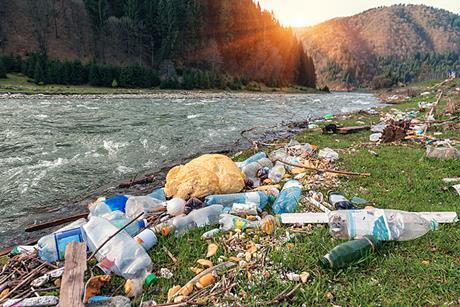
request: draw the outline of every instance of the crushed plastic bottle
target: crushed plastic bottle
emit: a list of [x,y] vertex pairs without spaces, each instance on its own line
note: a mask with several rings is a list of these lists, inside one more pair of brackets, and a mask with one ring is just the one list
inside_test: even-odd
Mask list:
[[284,164],[278,161],[277,161],[274,166],[269,172],[268,177],[272,182],[273,183],[279,183],[282,179],[286,172]]
[[357,207],[342,194],[338,192],[333,192],[329,194],[329,203],[337,210],[344,210],[357,209]]
[[234,203],[231,207],[227,207],[224,209],[228,209],[228,213],[233,214],[231,215],[244,216],[252,215],[254,216],[258,214],[258,205],[254,203],[249,202],[247,203]]
[[328,216],[329,219],[330,233],[333,237],[345,239],[353,239],[368,235],[373,236],[376,240],[385,241],[401,241],[412,240],[422,236],[431,230],[436,230],[438,226],[437,222],[433,220],[429,221],[416,213],[386,209],[366,209],[362,210],[345,210],[331,211]]
[[[271,152],[270,154],[270,158],[274,161],[279,160],[290,163],[295,164],[299,164],[301,161],[299,157],[295,157],[290,155],[286,152],[286,150],[281,148],[281,149],[276,150]],[[285,168],[288,170],[292,170],[294,167],[290,165],[285,165]]]
[[265,152],[259,152],[246,159],[245,161],[241,162],[239,166],[240,168],[241,169],[247,165],[253,162],[255,162],[261,159],[266,158],[267,158],[267,156]]
[[355,262],[365,257],[371,253],[376,251],[381,245],[381,241],[377,240],[371,236],[364,236],[362,239],[353,240],[340,244],[334,248],[328,253],[320,259],[320,263],[323,268],[338,269],[346,267]]
[[126,297],[122,296],[116,296],[112,297],[108,296],[94,296],[89,299],[89,302],[85,305],[88,307],[105,306],[116,307],[130,307],[131,305],[130,299]]
[[274,213],[277,214],[288,213],[292,213],[296,211],[297,205],[300,200],[302,188],[302,184],[296,180],[289,180],[284,186],[278,197],[273,204],[272,208]]
[[254,162],[247,164],[241,168],[242,172],[243,172],[246,178],[251,180],[254,182],[254,186],[259,186],[260,184],[260,179],[257,175],[260,170],[266,168],[270,169],[274,166],[270,159],[266,158],[262,158]]
[[86,223],[86,219],[80,219],[60,229],[53,233],[40,238],[37,244],[38,248],[38,256],[43,260],[51,263],[56,261],[63,260],[65,256],[65,251],[68,244],[73,241],[80,242],[84,242],[84,235],[80,227]]
[[153,212],[165,208],[165,202],[150,196],[130,196],[126,202],[125,208],[126,216],[130,218],[134,218],[143,212],[145,214]]
[[157,225],[155,228],[156,232],[162,232],[165,236],[172,232],[176,236],[182,235],[194,228],[209,225],[217,224],[219,220],[219,216],[222,212],[224,207],[221,205],[212,205],[201,209],[195,210],[185,216],[178,216],[168,221],[164,224]]
[[218,204],[222,205],[226,207],[231,207],[235,203],[253,203],[257,204],[260,209],[263,209],[268,203],[272,203],[280,192],[274,188],[266,191],[261,191],[242,193],[227,194],[223,194],[207,196],[204,201],[207,206],[211,205]]
[[[142,276],[147,276],[151,270],[152,262],[150,257],[141,245],[140,245],[131,237],[127,233],[122,231],[112,238],[97,252],[96,257],[99,263],[98,266],[107,274],[112,272],[127,279],[138,278]],[[86,240],[88,245],[91,250],[95,250],[100,246],[119,229],[102,217],[95,216],[90,218],[89,222],[82,226],[86,236]]]

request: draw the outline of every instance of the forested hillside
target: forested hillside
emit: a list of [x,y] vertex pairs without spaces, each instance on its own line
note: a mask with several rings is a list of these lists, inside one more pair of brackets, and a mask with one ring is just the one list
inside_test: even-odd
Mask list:
[[302,44],[298,41],[291,29],[282,27],[271,13],[261,10],[260,6],[251,0],[218,1],[214,0],[11,0],[0,0],[0,54],[4,56],[3,69],[10,71],[22,71],[38,82],[74,84],[90,83],[96,85],[150,87],[162,83],[163,87],[183,88],[236,87],[256,81],[272,86],[282,86],[296,84],[315,87],[315,74],[312,58],[307,55]]
[[312,27],[298,29],[297,34],[304,43],[305,47],[315,60],[319,84],[329,84],[333,87],[350,88],[362,86],[375,86],[404,83],[431,78],[439,78],[446,77],[449,70],[460,70],[459,54],[460,50],[460,16],[444,10],[421,5],[397,5],[389,7],[381,7],[369,10],[354,16],[334,19]]

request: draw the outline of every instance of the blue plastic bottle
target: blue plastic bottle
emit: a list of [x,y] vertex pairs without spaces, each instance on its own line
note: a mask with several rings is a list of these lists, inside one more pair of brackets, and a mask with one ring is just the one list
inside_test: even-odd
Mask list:
[[71,242],[83,242],[84,240],[81,228],[79,226],[75,228],[59,231],[55,233],[50,234],[41,238],[38,242],[38,256],[43,260],[51,263],[56,261],[63,260],[65,256],[65,252],[67,245]]
[[296,180],[289,180],[284,186],[278,197],[275,201],[272,208],[274,213],[277,214],[288,213],[292,213],[296,211],[297,205],[300,200],[302,188],[302,184]]
[[270,201],[270,203],[274,201],[274,196],[268,195],[260,190],[255,192],[228,194],[215,195],[207,196],[204,201],[207,206],[217,204],[223,205],[225,207],[231,207],[235,203],[245,203],[252,202],[257,204],[260,209],[263,209]]
[[155,189],[152,193],[148,194],[148,196],[154,199],[156,199],[164,202],[165,200],[166,202],[166,195],[164,189],[165,188],[157,188],[159,189]]
[[240,163],[240,169],[241,169],[245,166],[253,162],[255,162],[261,159],[266,158],[267,158],[267,156],[265,152],[258,152],[244,161]]

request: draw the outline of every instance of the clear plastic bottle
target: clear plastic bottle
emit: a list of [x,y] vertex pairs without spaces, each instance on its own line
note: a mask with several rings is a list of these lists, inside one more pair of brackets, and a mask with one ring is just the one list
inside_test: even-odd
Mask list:
[[302,184],[296,180],[289,180],[283,187],[282,191],[280,192],[278,197],[275,201],[272,207],[274,213],[277,214],[288,213],[292,213],[296,211],[297,205],[300,200],[302,188]]
[[177,236],[180,236],[194,228],[209,225],[217,224],[219,220],[219,216],[223,210],[223,205],[213,205],[200,209],[194,210],[186,216],[178,216],[170,220],[166,224],[156,227],[157,232],[160,230],[165,234],[172,232]]
[[225,194],[207,196],[204,201],[207,206],[211,205],[218,204],[222,205],[226,207],[231,207],[235,203],[256,203],[260,209],[263,209],[268,203],[272,203],[279,191],[275,189],[268,193],[265,191],[260,191],[243,193]]
[[149,194],[147,195],[150,196],[152,198],[157,199],[161,201],[166,201],[166,195],[164,189],[165,188],[157,188]]
[[330,232],[333,237],[345,239],[353,239],[369,235],[380,241],[401,241],[412,240],[422,236],[431,230],[436,230],[438,226],[437,222],[433,220],[429,221],[416,213],[386,209],[366,209],[362,210],[345,210],[331,211],[329,214],[329,220]]
[[[110,213],[109,213],[102,216],[104,218],[110,222],[110,223],[118,228],[122,228],[123,227],[130,222],[131,222],[132,219],[128,218],[122,213],[119,211],[115,211]],[[140,219],[128,225],[124,230],[131,236],[134,236],[140,232],[143,228],[145,228],[148,223],[145,219]]]
[[[138,278],[145,276],[151,271],[152,261],[142,246],[136,242],[133,238],[126,233],[122,231],[115,236],[110,240],[97,252],[96,257],[99,263],[98,266],[107,273],[112,272],[127,279]],[[89,222],[82,226],[85,234],[87,244],[91,250],[95,250],[100,246],[119,229],[102,217],[95,216],[90,218]]]
[[252,179],[257,177],[257,172],[261,169],[265,167],[272,168],[273,164],[270,159],[266,158],[262,158],[254,162],[247,164],[241,168],[242,172],[245,174],[246,178]]
[[246,219],[236,216],[229,214],[221,214],[219,219],[220,229],[222,231],[226,231],[243,230],[251,228],[257,229],[261,229],[265,233],[269,234],[273,233],[276,222],[276,220],[273,216],[269,215],[265,216],[263,219],[256,221],[250,221]]
[[80,227],[87,222],[86,219],[80,219],[60,229],[53,233],[45,236],[39,239],[38,244],[38,256],[43,260],[51,263],[56,261],[63,260],[65,255],[65,250],[68,244],[73,241],[80,242],[84,242],[84,236]]
[[[300,162],[301,161],[299,157],[295,157],[290,155],[286,152],[286,150],[281,148],[270,153],[270,157],[273,161],[278,160],[288,162],[288,163],[299,164]],[[285,165],[285,166],[287,170],[292,170],[294,167],[290,165]]]
[[277,161],[274,166],[269,172],[268,178],[273,182],[271,183],[279,183],[282,179],[286,172],[284,164],[278,161]]
[[259,160],[265,158],[267,158],[267,156],[265,152],[258,152],[250,157],[244,161],[239,164],[241,165],[239,165],[241,169],[247,165],[251,163]]
[[357,207],[342,194],[338,192],[333,192],[329,194],[329,203],[337,210],[344,210],[357,209]]
[[128,201],[128,196],[124,195],[116,195],[116,196],[106,199],[99,200],[89,205],[90,215],[88,216],[101,216],[105,214],[110,213],[114,211],[119,211],[124,213],[125,211],[126,202]]
[[126,200],[125,210],[126,216],[130,218],[134,218],[143,212],[145,214],[164,208],[165,208],[166,204],[162,201],[158,199],[152,197],[148,195],[149,196],[131,196]]

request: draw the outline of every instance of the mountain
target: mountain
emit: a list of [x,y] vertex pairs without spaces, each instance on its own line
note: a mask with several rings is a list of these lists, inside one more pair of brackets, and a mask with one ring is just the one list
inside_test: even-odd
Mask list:
[[10,71],[21,70],[37,82],[78,84],[88,82],[96,85],[149,87],[158,83],[158,74],[165,87],[198,88],[237,86],[257,81],[273,86],[296,84],[315,87],[315,78],[313,62],[291,29],[281,26],[271,13],[264,11],[253,0],[224,1],[204,0],[0,0],[0,56],[6,56],[3,65]]
[[312,56],[316,65],[319,84],[328,84],[334,87],[345,87],[368,86],[382,81],[391,83],[406,82],[427,78],[440,77],[452,69],[460,70],[460,64],[458,57],[460,50],[460,16],[448,11],[422,5],[395,5],[388,7],[378,7],[350,17],[336,18],[312,27],[297,29],[297,34],[304,44],[305,48]]

